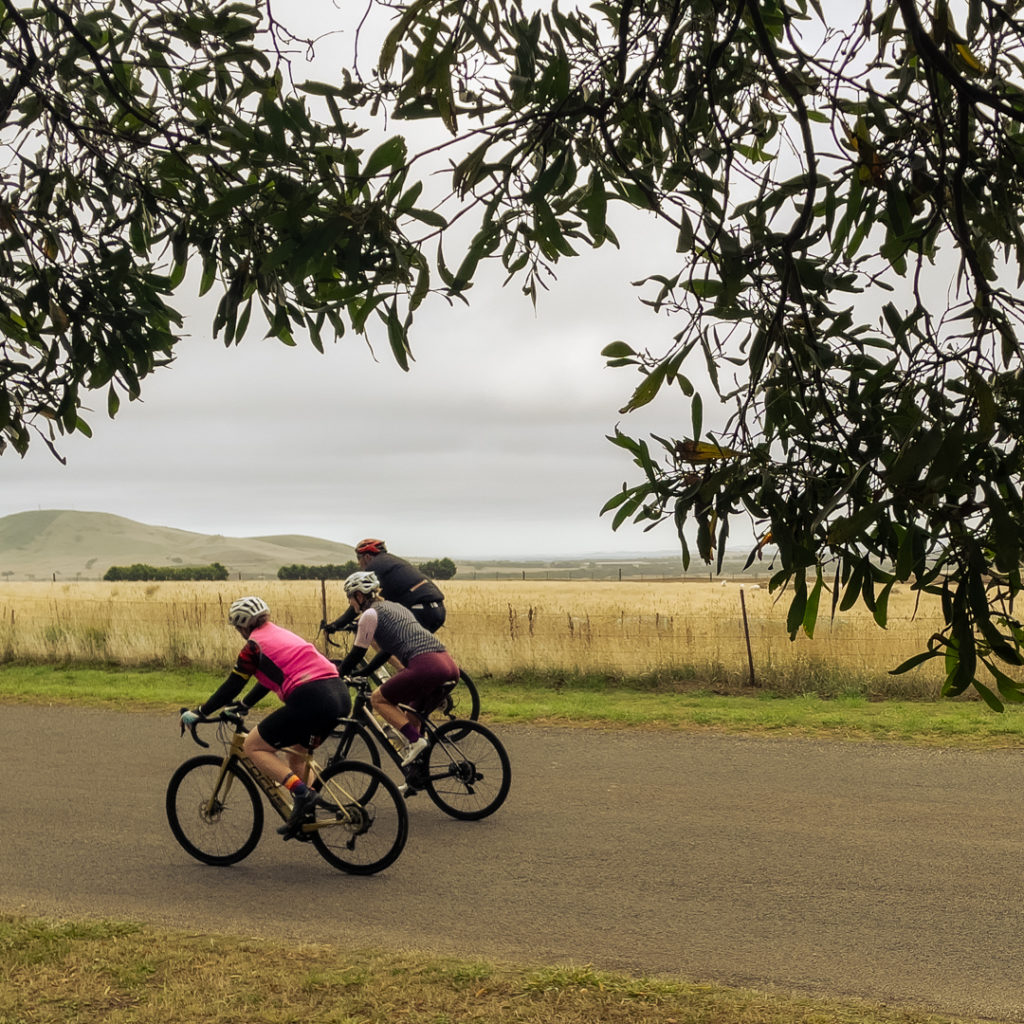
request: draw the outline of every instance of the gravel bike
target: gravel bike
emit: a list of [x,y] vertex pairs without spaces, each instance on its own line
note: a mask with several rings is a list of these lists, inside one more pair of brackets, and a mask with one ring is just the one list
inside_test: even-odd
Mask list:
[[[495,812],[507,797],[511,782],[511,770],[508,754],[496,735],[481,723],[471,720],[446,718],[438,725],[429,718],[435,709],[398,705],[405,711],[419,716],[429,746],[409,767],[402,768],[404,737],[380,722],[371,710],[370,695],[377,683],[367,677],[355,676],[344,679],[355,692],[350,717],[340,721],[331,736],[338,741],[327,765],[363,758],[378,767],[381,763],[380,750],[389,756],[406,778],[401,791],[407,798],[422,790],[445,813],[462,820],[478,820]],[[444,709],[449,692],[459,684],[450,682],[440,689],[439,707]]]
[[[166,795],[166,811],[171,830],[179,844],[192,856],[206,864],[225,866],[241,861],[255,849],[263,830],[264,810],[259,794],[261,790],[274,810],[287,822],[291,812],[291,801],[284,787],[263,774],[242,751],[247,732],[243,717],[225,708],[217,716],[200,718],[190,729],[193,740],[202,747],[211,746],[197,735],[198,724],[217,724],[217,735],[225,753],[200,755],[184,761],[171,776]],[[351,874],[372,874],[392,864],[403,850],[408,834],[408,812],[397,786],[378,766],[335,757],[322,769],[307,751],[312,787],[319,793],[310,818],[302,824],[296,838],[310,843],[329,864]]]

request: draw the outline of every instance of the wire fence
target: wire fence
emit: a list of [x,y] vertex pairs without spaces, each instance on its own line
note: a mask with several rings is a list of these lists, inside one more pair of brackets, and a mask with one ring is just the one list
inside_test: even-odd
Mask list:
[[[465,669],[482,678],[517,671],[612,674],[633,679],[653,673],[660,677],[821,692],[824,682],[841,689],[852,680],[876,693],[935,693],[945,674],[940,658],[904,677],[892,677],[889,671],[922,649],[943,623],[936,607],[919,607],[915,594],[893,592],[887,629],[880,629],[865,610],[821,617],[812,638],[800,633],[792,640],[786,627],[787,602],[774,599],[762,586],[698,582],[648,583],[462,580],[446,582],[448,620],[439,635]],[[239,645],[237,633],[226,625],[226,607],[241,593],[238,583],[91,583],[0,583],[0,662],[190,665],[221,672],[234,661]],[[321,617],[334,618],[347,606],[340,583],[267,581],[256,590],[269,602],[276,622],[321,644],[317,631]]]

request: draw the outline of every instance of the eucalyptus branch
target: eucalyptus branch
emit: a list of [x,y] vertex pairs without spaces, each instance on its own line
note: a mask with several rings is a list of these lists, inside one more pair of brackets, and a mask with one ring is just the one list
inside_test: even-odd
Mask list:
[[914,0],[898,0],[899,7],[917,53],[948,80],[960,94],[966,97],[973,103],[989,107],[1024,125],[1024,109],[1019,109],[1005,102],[993,92],[982,88],[965,78],[924,29],[920,21]]
[[952,186],[957,233],[964,256],[970,266],[975,285],[987,305],[991,294],[991,288],[978,259],[974,241],[964,211],[964,179],[970,158],[969,131],[969,111],[965,105],[961,103],[958,112],[959,155]]
[[818,181],[816,149],[811,131],[807,108],[801,93],[791,76],[780,64],[770,37],[762,19],[758,0],[744,0],[751,15],[763,53],[770,65],[782,90],[789,98],[795,110],[803,142],[806,161],[807,190],[799,217],[791,228],[782,244],[787,253],[791,251],[793,244],[805,234],[813,216]]
[[53,0],[40,0],[44,7],[62,23],[70,36],[76,40],[91,57],[98,76],[106,86],[111,97],[117,100],[124,108],[143,123],[156,130],[160,130],[160,123],[154,120],[149,113],[136,105],[134,97],[113,80],[107,70],[107,64],[99,52],[79,30],[64,7]]
[[638,176],[631,163],[623,158],[603,118],[598,118],[598,129],[614,162],[619,166],[622,172],[647,198],[649,210],[679,229],[680,222],[666,211],[658,194],[654,191]]
[[12,19],[17,27],[28,56],[27,62],[18,65],[14,80],[9,87],[3,88],[0,103],[0,124],[6,125],[12,109],[20,93],[32,80],[39,66],[39,58],[35,50],[30,29],[22,14],[10,0],[0,0],[0,5]]

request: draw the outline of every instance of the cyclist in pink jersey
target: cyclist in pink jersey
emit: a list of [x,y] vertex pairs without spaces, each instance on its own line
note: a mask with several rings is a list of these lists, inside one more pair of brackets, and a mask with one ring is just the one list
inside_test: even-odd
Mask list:
[[351,707],[348,687],[340,680],[336,666],[304,639],[270,621],[268,605],[259,597],[244,597],[230,605],[228,619],[246,641],[229,676],[210,698],[196,709],[183,712],[180,719],[183,728],[235,701],[246,684],[255,677],[253,688],[233,708],[243,715],[270,692],[276,693],[284,705],[271,713],[247,734],[243,748],[245,755],[263,774],[285,786],[292,793],[293,809],[287,823],[277,831],[290,839],[317,798],[301,776],[305,770],[303,751],[289,749],[287,766],[277,754],[283,748],[316,748]]

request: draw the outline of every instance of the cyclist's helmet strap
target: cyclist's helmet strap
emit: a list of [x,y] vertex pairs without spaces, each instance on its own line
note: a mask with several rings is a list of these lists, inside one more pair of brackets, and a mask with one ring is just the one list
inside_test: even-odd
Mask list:
[[359,555],[376,555],[386,552],[386,545],[383,540],[370,538],[359,541],[355,547],[355,552]]

